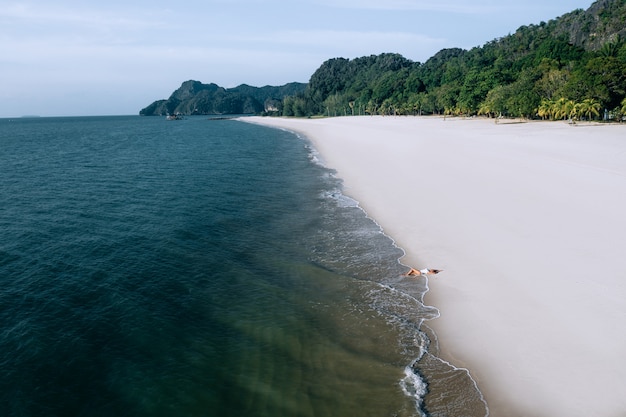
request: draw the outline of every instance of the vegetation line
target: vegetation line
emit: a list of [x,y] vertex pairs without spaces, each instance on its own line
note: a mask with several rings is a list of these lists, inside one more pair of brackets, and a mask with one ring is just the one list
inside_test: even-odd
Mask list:
[[520,27],[515,33],[492,41],[468,51],[456,48],[442,50],[424,63],[413,62],[397,54],[384,54],[351,60],[340,58],[328,60],[314,73],[305,91],[285,98],[280,109],[282,115],[289,116],[368,114],[394,115],[417,114],[478,115],[552,119],[622,119],[626,114],[626,0],[598,0],[587,11],[577,10],[545,23]]
[[530,119],[625,120],[626,114],[626,0],[597,0],[586,10],[579,9],[548,22],[521,27],[514,33],[469,50],[454,48],[441,50],[424,63],[414,62],[398,54],[388,53],[351,59],[339,58],[329,59],[312,75],[308,84],[292,83],[279,87],[253,87],[242,85],[233,89],[225,89],[213,84],[206,85],[195,81],[187,81],[167,100],[158,100],[140,112],[146,115],[187,114],[226,114],[249,113],[302,117],[358,115],[417,115],[428,114],[526,118]]

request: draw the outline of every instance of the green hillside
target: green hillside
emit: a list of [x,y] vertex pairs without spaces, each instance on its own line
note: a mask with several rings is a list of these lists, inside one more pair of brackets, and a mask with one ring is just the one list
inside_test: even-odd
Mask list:
[[305,92],[284,98],[282,114],[288,116],[367,114],[452,114],[524,117],[531,118],[602,118],[606,115],[615,118],[626,112],[624,99],[626,90],[626,0],[601,0],[594,2],[588,10],[577,10],[550,21],[521,27],[511,34],[470,50],[443,49],[424,63],[411,61],[397,54],[384,54],[353,59],[334,58],[327,61],[313,74]]

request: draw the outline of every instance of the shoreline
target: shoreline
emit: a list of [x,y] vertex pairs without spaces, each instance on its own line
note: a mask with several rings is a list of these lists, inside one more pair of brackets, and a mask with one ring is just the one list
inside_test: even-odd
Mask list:
[[401,262],[412,267],[444,269],[443,273],[429,279],[425,302],[440,310],[440,317],[426,324],[437,334],[440,357],[459,368],[467,368],[487,401],[491,416],[581,417],[590,415],[612,417],[624,414],[626,405],[622,390],[626,383],[626,337],[621,330],[626,319],[626,286],[623,281],[626,259],[622,254],[626,241],[626,125],[580,126],[560,122],[496,123],[486,119],[360,116],[322,119],[244,118],[240,120],[296,131],[309,139],[327,164],[344,182],[344,193],[358,200],[360,205],[406,253]]

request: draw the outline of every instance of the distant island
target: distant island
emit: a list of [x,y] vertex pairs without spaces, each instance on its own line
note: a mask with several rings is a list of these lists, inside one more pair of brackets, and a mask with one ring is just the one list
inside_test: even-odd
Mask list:
[[231,89],[225,89],[214,84],[203,84],[197,81],[187,81],[166,100],[157,101],[140,111],[142,115],[191,114],[259,114],[304,117],[317,115],[332,116],[373,114],[388,115],[429,114],[552,119],[623,120],[626,114],[626,0],[597,0],[586,10],[578,9],[550,21],[521,27],[514,33],[468,50],[457,48],[443,49],[424,63],[415,62],[393,53],[367,56],[355,59],[335,58],[326,61],[314,73],[307,84],[293,83],[280,87],[252,87],[244,85]]
[[303,93],[306,87],[306,83],[291,83],[277,87],[270,86],[260,87],[255,87],[244,84],[234,88],[227,89],[214,84],[204,84],[198,81],[190,80],[184,82],[168,99],[158,100],[140,111],[140,115],[150,116],[182,115],[209,115],[242,114],[257,114],[277,112],[281,102],[285,97]]

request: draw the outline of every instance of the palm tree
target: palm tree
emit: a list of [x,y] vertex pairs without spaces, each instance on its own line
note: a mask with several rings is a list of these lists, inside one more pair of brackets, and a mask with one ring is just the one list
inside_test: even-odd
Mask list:
[[620,42],[621,40],[619,34],[616,39],[612,41],[610,41],[604,44],[599,51],[601,56],[606,57],[616,57],[619,51]]
[[564,111],[565,116],[569,119],[576,119],[577,115],[577,109],[578,111],[576,104],[573,100],[567,100],[565,104]]
[[492,112],[490,104],[485,101],[480,106],[477,113],[479,115],[486,115],[490,118],[491,118]]
[[587,119],[591,120],[594,116],[598,117],[600,114],[601,105],[600,102],[593,98],[590,98],[583,100],[579,107],[582,115],[586,117]]
[[554,101],[549,99],[544,98],[543,100],[542,98],[540,105],[537,110],[537,115],[543,119],[544,121],[547,117],[548,118],[552,119],[553,115]]
[[552,103],[551,111],[554,119],[564,119],[568,116],[569,110],[569,105],[568,100],[562,97]]

